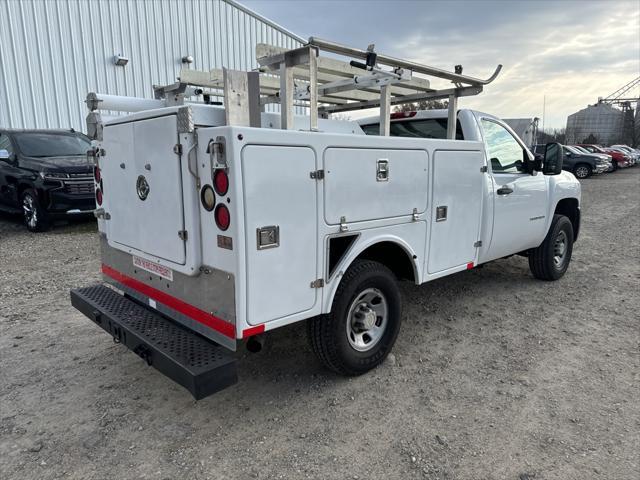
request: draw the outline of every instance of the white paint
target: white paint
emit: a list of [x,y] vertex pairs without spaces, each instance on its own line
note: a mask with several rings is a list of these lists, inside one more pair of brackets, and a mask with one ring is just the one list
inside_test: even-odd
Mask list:
[[[175,107],[135,113],[105,127],[105,157],[100,159],[105,181],[105,211],[123,214],[123,222],[109,220],[100,224],[110,243],[145,259],[194,276],[202,265],[227,272],[235,285],[236,329],[239,339],[245,329],[265,322],[268,330],[330,311],[334,296],[344,272],[365,249],[380,242],[393,242],[402,248],[413,265],[417,284],[464,270],[468,261],[477,264],[539,245],[549,227],[549,219],[560,198],[580,198],[579,184],[570,173],[556,176],[493,173],[480,171],[488,163],[476,112],[459,111],[459,118],[467,141],[344,134],[344,122],[331,134],[332,121],[325,122],[326,133],[277,129],[221,126],[224,112],[216,106],[192,106],[198,127],[195,134],[179,134],[184,151],[181,161],[168,147],[176,140]],[[206,150],[210,140],[224,136],[230,186],[226,195],[216,195],[216,203],[226,205],[232,218],[230,228],[223,233],[215,224],[214,213],[204,210],[186,161],[188,149],[197,140],[190,165],[201,185],[212,184],[212,162]],[[139,169],[138,158],[153,158],[152,175],[158,172],[169,203],[155,203],[147,210],[135,193],[135,174],[120,172],[116,158],[130,159]],[[330,237],[339,233],[341,216],[346,217],[347,231],[359,234],[357,241],[337,266],[335,275],[327,276],[327,246]],[[258,251],[255,229],[270,225],[280,226],[280,246]],[[189,234],[182,266],[177,263],[174,243],[181,218]],[[389,161],[389,181],[379,182],[376,177],[377,161],[383,159]],[[495,190],[504,184],[514,185],[514,194],[498,199]],[[436,206],[448,206],[446,222],[435,222]],[[232,238],[232,250],[217,247],[218,234]],[[311,179],[310,172],[325,169],[325,180]],[[319,278],[325,279],[324,288],[311,288],[310,283]],[[143,225],[150,234],[143,236],[135,225]],[[530,221],[535,216],[545,216],[541,221]],[[483,245],[477,249],[473,245],[478,239]],[[182,201],[185,216],[177,209]],[[274,119],[263,115],[263,123]],[[152,190],[157,178],[152,176]]]

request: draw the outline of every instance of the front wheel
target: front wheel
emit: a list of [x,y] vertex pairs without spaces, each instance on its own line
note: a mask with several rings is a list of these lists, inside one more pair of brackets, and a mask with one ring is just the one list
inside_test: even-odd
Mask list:
[[534,276],[539,279],[550,281],[556,280],[562,277],[568,268],[571,259],[572,253],[574,235],[572,223],[566,216],[560,215],[554,215],[549,231],[542,244],[530,253],[529,258],[529,263],[530,269]]
[[590,166],[586,164],[579,164],[575,167],[574,171],[574,175],[579,179],[585,179],[591,176],[592,172],[592,170]]
[[47,230],[49,223],[46,212],[41,206],[37,195],[35,191],[31,189],[28,189],[23,192],[21,197],[22,201],[23,215],[23,219],[26,226],[31,232],[39,232]]
[[308,323],[308,335],[311,346],[318,358],[327,368],[344,375],[360,375],[379,365],[386,357],[393,347],[399,331],[401,320],[401,299],[395,276],[387,267],[377,262],[368,260],[356,260],[342,278],[333,302],[331,313],[311,319]]

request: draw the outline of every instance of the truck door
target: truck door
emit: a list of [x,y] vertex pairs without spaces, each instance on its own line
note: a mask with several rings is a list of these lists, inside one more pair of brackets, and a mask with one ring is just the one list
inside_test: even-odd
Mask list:
[[242,172],[244,188],[247,308],[247,322],[252,325],[263,323],[310,310],[315,306],[318,289],[309,287],[318,277],[317,253],[318,243],[317,201],[316,196],[317,182],[311,180],[310,173],[316,169],[315,151],[306,147],[291,147],[260,145],[248,145],[242,149]]
[[539,172],[532,175],[524,171],[523,156],[525,147],[499,122],[491,118],[481,118],[481,124],[493,187],[493,201],[494,209],[492,234],[486,260],[498,258],[538,246],[544,238],[545,232],[547,201],[547,186],[545,176]]

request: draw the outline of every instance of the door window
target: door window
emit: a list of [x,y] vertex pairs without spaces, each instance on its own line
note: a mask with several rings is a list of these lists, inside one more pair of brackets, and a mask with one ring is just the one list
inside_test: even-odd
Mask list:
[[505,128],[494,121],[483,119],[482,124],[490,161],[494,173],[526,173],[523,159],[525,154],[523,148]]

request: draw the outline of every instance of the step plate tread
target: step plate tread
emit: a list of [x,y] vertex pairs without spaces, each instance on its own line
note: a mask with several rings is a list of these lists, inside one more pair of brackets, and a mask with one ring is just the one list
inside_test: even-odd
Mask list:
[[227,349],[143,306],[104,285],[100,284],[70,291],[72,304],[89,318],[140,356],[140,352],[151,352],[147,357],[151,365],[190,390],[196,398],[202,398],[202,393],[220,390],[215,383],[225,384],[222,388],[236,382],[235,358]]

